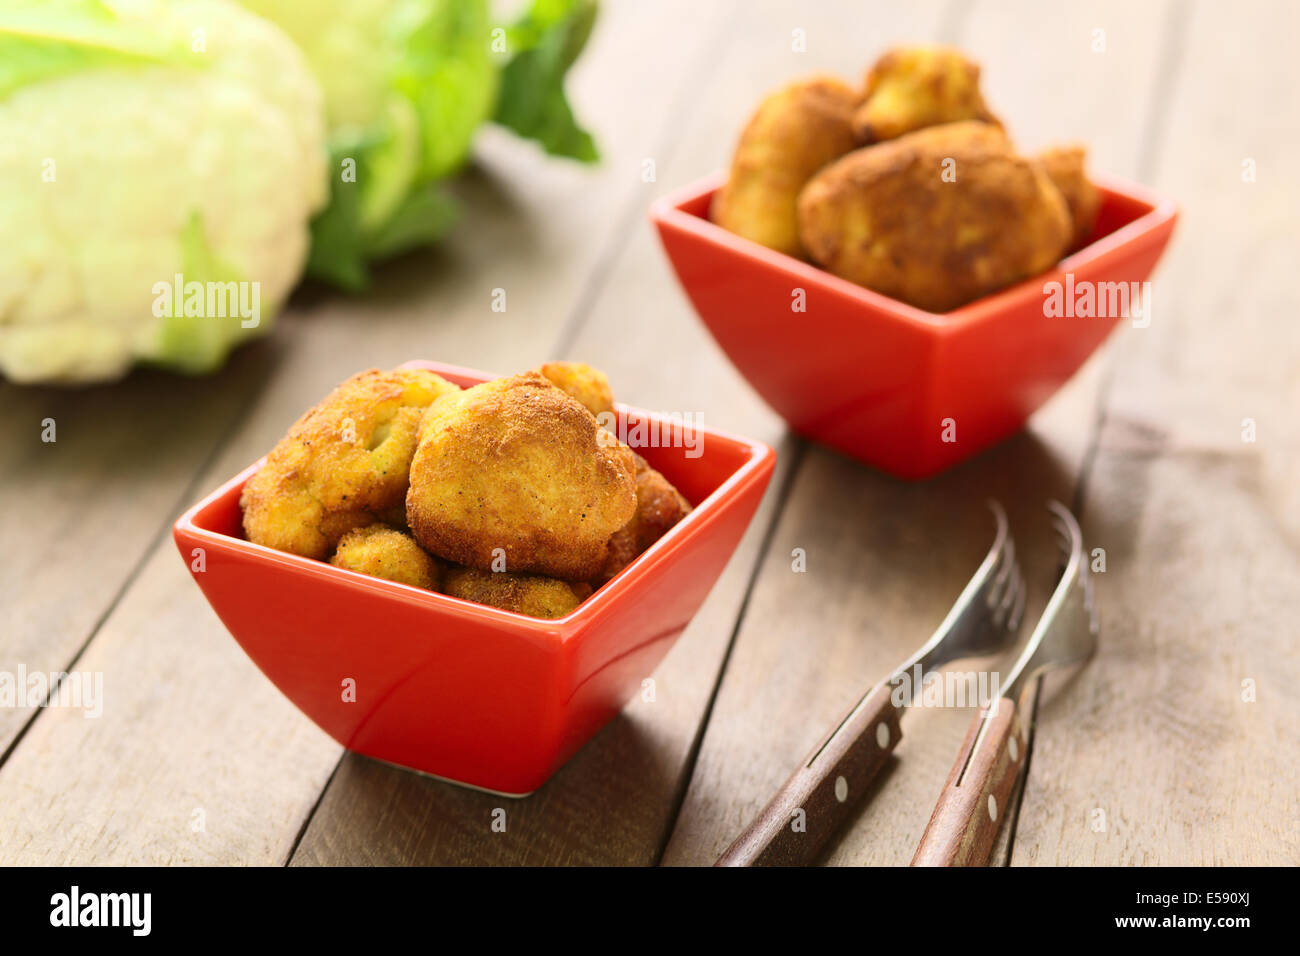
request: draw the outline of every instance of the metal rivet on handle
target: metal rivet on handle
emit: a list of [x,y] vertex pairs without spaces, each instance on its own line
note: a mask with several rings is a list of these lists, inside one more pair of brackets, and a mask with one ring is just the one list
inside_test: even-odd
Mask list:
[[848,785],[845,777],[841,775],[836,777],[835,786],[835,795],[838,802],[842,803],[846,801],[848,796]]
[[876,736],[879,748],[884,749],[888,747],[890,740],[890,731],[889,726],[884,722],[880,722],[877,727]]
[[1013,762],[1018,761],[1018,744],[1015,736],[1010,736],[1008,743],[1008,748],[1010,757]]
[[991,793],[988,798],[988,811],[991,821],[996,821],[997,817],[997,806],[995,796]]

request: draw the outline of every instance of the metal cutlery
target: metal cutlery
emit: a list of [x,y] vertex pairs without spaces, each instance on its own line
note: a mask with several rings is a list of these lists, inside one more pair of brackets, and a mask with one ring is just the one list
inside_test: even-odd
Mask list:
[[913,866],[984,865],[988,859],[1015,782],[1024,764],[1030,720],[1027,692],[1046,669],[1066,666],[1087,659],[1095,650],[1099,628],[1081,531],[1071,512],[1055,501],[1049,503],[1063,558],[1063,570],[1052,595],[1034,631],[1002,687],[1000,697],[975,716],[912,861]]
[[996,520],[996,535],[992,547],[942,623],[926,643],[888,677],[870,689],[793,774],[779,792],[715,864],[719,866],[801,865],[812,862],[834,831],[846,819],[901,738],[900,718],[907,708],[893,703],[894,689],[903,676],[935,670],[958,659],[989,655],[1007,648],[1018,633],[1026,592],[1005,513],[997,502],[989,502]]

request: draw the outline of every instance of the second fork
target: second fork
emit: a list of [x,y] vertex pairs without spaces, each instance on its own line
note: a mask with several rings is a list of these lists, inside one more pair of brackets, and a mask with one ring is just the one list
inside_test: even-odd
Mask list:
[[925,673],[962,658],[985,656],[1001,651],[1014,642],[1024,607],[1025,588],[1005,514],[999,503],[990,501],[997,525],[993,546],[942,623],[927,642],[888,677],[867,691],[715,864],[719,866],[808,865],[843,821],[902,737],[900,719],[906,708],[894,705],[893,691],[897,682],[918,667]]

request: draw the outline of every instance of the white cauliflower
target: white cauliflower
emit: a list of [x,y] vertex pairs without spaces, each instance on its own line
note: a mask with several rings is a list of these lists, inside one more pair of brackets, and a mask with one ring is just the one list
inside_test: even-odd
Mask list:
[[[225,0],[6,0],[0,7],[0,259],[0,373],[18,382],[88,382],[118,377],[139,360],[197,373],[219,366],[235,343],[266,331],[275,311],[299,278],[308,252],[310,218],[328,198],[322,95],[300,51],[276,26]],[[160,304],[160,291],[180,274],[186,283],[256,283],[262,317],[256,328],[242,315],[186,314],[184,300]]]

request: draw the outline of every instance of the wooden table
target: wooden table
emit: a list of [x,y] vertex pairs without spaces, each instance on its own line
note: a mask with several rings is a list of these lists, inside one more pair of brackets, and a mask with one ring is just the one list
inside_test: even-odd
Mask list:
[[[571,87],[580,112],[600,134],[605,162],[595,169],[542,159],[534,149],[489,132],[459,187],[466,209],[462,226],[440,249],[386,267],[375,293],[357,298],[313,292],[297,298],[270,339],[241,351],[221,373],[199,381],[140,371],[121,384],[80,391],[2,386],[0,670],[91,670],[104,674],[103,717],[57,708],[0,710],[0,863],[306,864],[710,864],[850,700],[934,629],[989,542],[985,497],[1004,500],[1031,570],[1030,616],[1040,611],[1052,581],[1045,498],[1071,501],[1108,565],[1097,581],[1104,643],[1087,669],[1041,695],[1028,771],[996,858],[1013,864],[1294,863],[1300,860],[1300,654],[1300,304],[1296,276],[1298,13],[1289,4],[960,2],[889,4],[610,0]],[[169,527],[180,510],[265,451],[301,411],[353,370],[422,357],[509,373],[563,355],[605,367],[622,399],[645,407],[702,410],[708,423],[776,445],[781,463],[764,505],[707,604],[656,673],[655,701],[636,700],[532,798],[507,802],[507,832],[490,827],[501,800],[347,754],[265,681],[208,608],[171,544]],[[855,77],[888,44],[916,40],[958,42],[984,63],[988,98],[1026,149],[1067,138],[1089,142],[1095,169],[1143,181],[1181,202],[1183,220],[1158,274],[1151,327],[1123,329],[1020,435],[933,482],[904,484],[791,437],[717,350],[681,295],[643,215],[653,198],[722,165],[755,98],[786,78],[826,69]],[[913,713],[895,761],[825,862],[898,865],[910,859],[970,714],[933,708]],[[57,420],[57,443],[40,441],[44,418]],[[508,311],[492,312],[493,289],[507,289]],[[793,549],[805,549],[807,573],[792,571]]]

